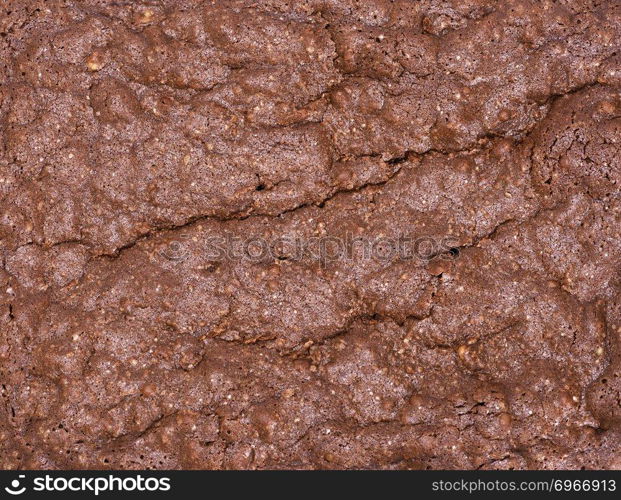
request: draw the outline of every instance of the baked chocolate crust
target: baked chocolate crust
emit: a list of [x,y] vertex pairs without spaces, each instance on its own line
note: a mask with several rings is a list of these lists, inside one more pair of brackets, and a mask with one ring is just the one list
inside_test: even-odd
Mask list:
[[621,467],[621,237],[621,4],[617,1],[372,0],[242,1],[169,0],[137,2],[102,0],[7,0],[0,7],[0,467],[7,469],[176,469],[346,469],[617,469]]

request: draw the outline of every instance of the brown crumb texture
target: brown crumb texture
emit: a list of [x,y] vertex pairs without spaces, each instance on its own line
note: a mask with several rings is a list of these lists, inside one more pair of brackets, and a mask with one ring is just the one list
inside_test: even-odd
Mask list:
[[[0,469],[621,469],[621,3],[595,0],[264,0],[161,0],[126,2],[106,0],[4,0],[0,10]],[[401,243],[415,244],[405,256]]]

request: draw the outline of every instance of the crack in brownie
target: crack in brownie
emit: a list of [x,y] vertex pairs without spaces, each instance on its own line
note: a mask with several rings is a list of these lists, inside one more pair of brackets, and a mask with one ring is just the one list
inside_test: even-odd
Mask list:
[[6,469],[349,469],[619,469],[621,463],[621,4],[614,0],[264,0],[151,0],[5,0],[0,9],[0,467]]

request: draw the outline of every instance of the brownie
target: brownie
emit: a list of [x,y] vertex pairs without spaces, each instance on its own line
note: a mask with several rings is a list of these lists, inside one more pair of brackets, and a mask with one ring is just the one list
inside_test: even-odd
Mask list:
[[303,0],[150,0],[4,0],[0,10],[0,467],[6,469],[621,469],[621,3],[615,0]]

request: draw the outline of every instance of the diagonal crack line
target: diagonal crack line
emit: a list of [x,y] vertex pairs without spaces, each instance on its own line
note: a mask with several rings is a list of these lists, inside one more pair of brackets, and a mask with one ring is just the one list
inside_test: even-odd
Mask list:
[[384,179],[374,182],[368,182],[352,188],[334,190],[322,200],[302,203],[288,209],[279,212],[275,214],[267,212],[252,212],[248,213],[244,210],[236,212],[228,216],[223,217],[209,214],[205,215],[199,215],[191,217],[181,224],[176,224],[164,225],[150,229],[139,236],[130,242],[117,248],[114,252],[98,254],[93,258],[102,258],[115,259],[121,256],[122,253],[130,249],[140,242],[156,235],[180,230],[205,221],[215,221],[220,222],[241,221],[252,218],[264,217],[273,218],[278,218],[290,213],[313,206],[320,207],[340,195],[349,194],[363,191],[370,188],[384,186],[399,175],[410,154],[409,151],[402,155],[385,161],[385,163],[392,165],[397,165],[394,171]]
[[[550,94],[542,105],[551,107],[560,99],[564,97],[572,95],[580,92],[603,84],[597,80],[585,82],[585,83],[576,87],[570,89],[565,92],[555,93]],[[538,121],[539,124],[545,117]]]
[[[530,214],[522,218],[509,218],[498,223],[493,228],[483,235],[473,238],[467,243],[453,247],[455,249],[460,252],[466,249],[477,247],[482,242],[488,240],[493,240],[498,233],[506,226],[514,222],[519,227],[530,221],[538,218],[542,214],[546,212],[553,212],[567,203],[564,201],[560,201],[548,207],[539,207]],[[438,252],[430,256],[430,260],[446,253],[446,251]]]
[[[248,212],[248,207],[226,216],[219,216],[212,214],[201,214],[191,217],[179,224],[166,224],[155,227],[139,235],[133,240],[119,247],[111,252],[93,255],[89,260],[104,258],[116,259],[125,251],[130,249],[140,242],[158,234],[180,230],[201,222],[211,220],[219,222],[239,221],[256,217],[265,217],[276,218],[312,206],[321,206],[339,195],[355,192],[359,192],[371,187],[380,187],[386,184],[396,177],[402,171],[402,164],[415,155],[418,159],[429,154],[451,154],[468,153],[481,150],[478,148],[469,148],[458,151],[447,151],[431,148],[423,152],[416,152],[408,149],[402,154],[383,161],[387,164],[399,166],[388,177],[380,181],[366,183],[349,189],[336,189],[322,200],[302,203],[277,213],[263,212]],[[597,80],[587,82],[565,92],[552,94],[541,104],[550,110],[559,99],[603,84]],[[44,248],[48,248],[68,243],[74,243],[88,245],[88,242],[78,239],[70,239],[47,245],[31,242],[25,245],[32,244]],[[498,227],[490,233],[474,240],[470,243],[456,248],[461,249],[474,246],[482,240],[493,236]],[[368,155],[357,156],[354,158],[371,157],[381,157],[382,153],[375,153]],[[507,224],[513,220],[506,220],[499,225]],[[496,135],[489,135],[489,139],[495,139]],[[548,114],[536,123],[544,121]],[[536,126],[525,134],[528,136]],[[538,213],[533,214],[534,218]],[[524,138],[519,142],[523,142]]]

